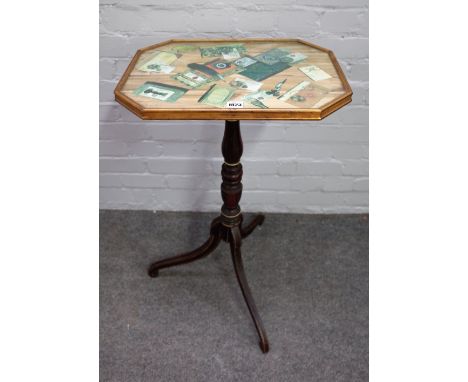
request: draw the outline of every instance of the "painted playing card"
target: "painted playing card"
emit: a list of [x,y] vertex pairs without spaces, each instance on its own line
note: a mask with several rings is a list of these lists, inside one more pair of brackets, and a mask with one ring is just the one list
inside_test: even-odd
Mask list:
[[327,73],[318,67],[314,65],[310,65],[312,66],[302,67],[298,69],[302,71],[302,72],[315,81],[325,80],[331,78],[331,76]]
[[234,62],[235,65],[242,68],[245,68],[257,62],[256,60],[248,56],[243,56],[245,57],[240,58],[235,61]]

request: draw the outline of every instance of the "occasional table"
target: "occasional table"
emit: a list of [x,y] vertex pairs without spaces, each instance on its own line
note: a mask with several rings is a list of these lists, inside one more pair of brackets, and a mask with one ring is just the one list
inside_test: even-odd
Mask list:
[[266,333],[251,293],[244,271],[241,253],[242,240],[252,233],[256,226],[264,223],[264,215],[258,214],[246,225],[239,204],[242,192],[242,166],[240,162],[243,150],[239,120],[320,120],[352,101],[352,91],[332,51],[299,39],[285,39],[195,40],[173,39],[138,50],[115,89],[115,100],[144,120],[226,120],[221,149],[224,160],[221,170],[221,195],[223,202],[220,215],[212,221],[208,238],[204,244],[192,251],[157,261],[150,265],[148,272],[150,277],[156,277],[161,269],[194,261],[208,255],[223,241],[229,243],[234,268],[240,288],[258,333],[260,347],[263,352],[268,352],[269,345]]

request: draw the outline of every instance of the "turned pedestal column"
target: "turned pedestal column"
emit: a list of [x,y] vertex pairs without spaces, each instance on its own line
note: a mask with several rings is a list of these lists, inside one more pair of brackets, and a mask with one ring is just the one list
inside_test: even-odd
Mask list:
[[151,277],[157,277],[160,269],[190,262],[205,257],[215,249],[221,240],[229,243],[234,267],[238,282],[259,336],[261,350],[268,353],[269,347],[268,340],[249,287],[244,271],[241,253],[242,239],[248,236],[256,226],[262,224],[264,220],[264,215],[258,215],[247,225],[243,226],[243,219],[239,203],[242,193],[242,165],[240,161],[243,151],[243,146],[240,129],[239,121],[227,119],[222,144],[222,152],[224,159],[221,173],[222,177],[221,192],[223,203],[221,210],[221,215],[212,221],[209,238],[202,246],[190,252],[161,260],[151,264],[148,272]]

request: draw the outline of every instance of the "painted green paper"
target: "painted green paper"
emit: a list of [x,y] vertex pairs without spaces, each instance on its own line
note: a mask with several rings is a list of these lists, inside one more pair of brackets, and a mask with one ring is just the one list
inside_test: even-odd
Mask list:
[[218,85],[220,84],[213,84],[207,91],[198,101],[199,103],[206,104],[218,107],[224,107],[229,99],[234,95],[235,89],[228,86]]
[[261,81],[285,70],[291,67],[286,63],[282,62],[278,62],[274,64],[269,65],[262,62],[257,62],[247,67],[244,71],[240,72],[244,76],[249,78],[255,81]]
[[187,92],[187,89],[182,88],[171,85],[162,84],[157,82],[147,81],[133,92],[135,95],[142,96],[162,101],[169,102],[175,102],[183,95]]

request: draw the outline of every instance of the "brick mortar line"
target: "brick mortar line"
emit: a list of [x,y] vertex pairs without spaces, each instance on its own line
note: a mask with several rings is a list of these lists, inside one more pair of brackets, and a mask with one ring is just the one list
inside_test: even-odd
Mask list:
[[[115,101],[100,101],[100,106],[119,106],[119,104]],[[369,108],[369,105],[352,105],[352,104],[347,106],[347,110],[352,109],[352,110],[356,109],[365,108]],[[147,121],[145,122],[151,122],[151,120],[146,120]],[[297,120],[297,122],[302,122],[299,120]],[[100,80],[104,82],[106,81],[104,80]],[[167,120],[170,121],[175,121],[173,120]],[[321,122],[319,121],[313,121],[316,122]],[[209,121],[213,121],[211,120],[206,120]],[[366,89],[365,87],[362,89]],[[158,120],[153,120],[156,121]],[[223,120],[218,120],[221,121]]]
[[343,33],[328,32],[322,29],[318,30],[313,34],[304,35],[303,31],[294,33],[278,29],[269,31],[268,33],[260,32],[250,32],[237,29],[229,31],[218,31],[208,32],[190,31],[196,33],[194,37],[191,33],[191,37],[187,36],[190,32],[189,31],[179,32],[160,30],[153,30],[151,33],[146,30],[136,31],[134,32],[126,30],[120,30],[116,29],[112,30],[107,29],[104,25],[101,24],[100,37],[119,37],[124,39],[128,39],[136,37],[149,38],[157,36],[157,34],[166,35],[170,38],[170,36],[182,36],[178,38],[188,38],[192,39],[201,38],[200,36],[217,34],[224,35],[228,37],[234,34],[248,34],[251,36],[245,38],[253,38],[258,37],[255,35],[269,35],[279,33],[283,35],[290,35],[290,38],[301,38],[297,36],[310,36],[310,38],[323,38],[336,37],[336,39],[344,40],[353,38],[356,39],[369,39],[369,35],[363,35],[343,36]]
[[[359,11],[369,12],[367,4],[352,6],[333,5],[327,6],[322,5],[282,4],[258,4],[260,5],[251,4],[226,6],[226,4],[222,3],[218,6],[211,4],[206,4],[201,8],[194,5],[184,6],[184,10],[179,7],[184,3],[179,4],[175,2],[174,6],[165,7],[158,4],[132,4],[131,6],[136,8],[149,9],[156,11],[159,10],[184,12],[194,10],[204,11],[209,10],[222,11],[226,9],[240,11],[253,11],[258,12],[265,11],[269,12],[296,11],[305,11],[305,10],[321,12]],[[117,9],[130,12],[139,12],[135,9],[129,9],[127,4],[117,2],[113,4],[99,4],[99,9]]]
[[[368,158],[342,158],[344,159],[329,158],[326,160],[320,160],[302,157],[285,157],[277,158],[273,160],[265,157],[252,157],[248,158],[243,158],[242,163],[247,163],[251,164],[258,162],[278,163],[279,164],[292,161],[296,161],[298,163],[305,163],[328,164],[332,163],[340,165],[344,165],[343,161],[361,161],[368,162]],[[151,157],[145,156],[128,156],[120,157],[110,156],[106,156],[100,156],[98,159],[115,160],[127,159],[132,160],[136,159],[141,161],[148,160],[154,161],[155,160],[186,161],[191,160],[210,162],[223,163],[223,157],[213,157],[209,159],[205,157],[194,157],[172,156]]]
[[[146,128],[151,127],[158,128],[162,128],[161,123],[163,124],[169,122],[167,125],[173,127],[174,124],[180,124],[174,120],[173,121],[157,120],[149,121],[151,120],[131,121],[126,122],[126,121],[119,120],[117,121],[101,121],[100,123],[102,126],[119,125],[141,126]],[[289,125],[285,126],[280,126],[278,121],[272,121],[274,120],[261,125],[255,125],[255,127],[265,127],[268,123],[271,128],[280,129],[292,129],[296,127],[303,127],[307,124],[320,124],[320,121],[312,121],[308,122],[298,121],[284,121]],[[360,124],[353,125],[331,124],[327,124],[326,127],[327,129],[331,128],[332,129],[340,128],[344,129],[346,128],[367,127],[367,125],[358,125]],[[219,120],[219,126],[213,127],[208,124],[198,126],[208,129],[214,129],[220,126],[223,127],[223,121]],[[249,123],[251,121],[241,121],[249,125],[248,129],[254,128],[253,124]],[[180,126],[186,126],[181,120]],[[288,124],[292,122],[291,126]],[[209,121],[211,124],[211,120],[206,120]],[[321,126],[325,126],[323,123]]]
[[[252,189],[244,190],[250,193],[266,193],[264,192],[279,194],[295,194],[299,195],[308,193],[337,194],[369,194],[369,191],[365,190],[326,190],[322,189],[310,190],[285,190],[263,188],[261,189]],[[196,190],[200,192],[206,192],[219,193],[219,187],[210,188],[206,189],[200,188],[196,189],[190,188],[170,187],[166,186],[141,187],[121,186],[100,186],[101,189],[129,190],[146,190],[150,189],[161,190],[167,189],[168,190],[182,190],[191,191]]]

